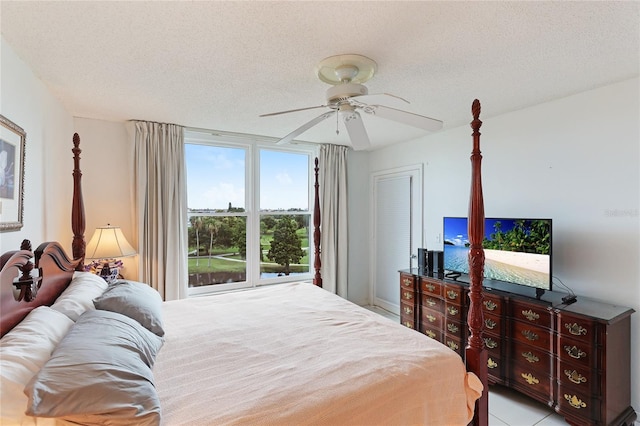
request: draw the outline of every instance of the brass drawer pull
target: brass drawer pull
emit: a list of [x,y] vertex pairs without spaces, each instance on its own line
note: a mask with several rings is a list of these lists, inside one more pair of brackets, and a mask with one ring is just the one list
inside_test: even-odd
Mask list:
[[413,298],[412,293],[408,292],[403,292],[403,297],[408,300],[412,299]]
[[587,334],[587,329],[576,323],[572,323],[574,324],[565,324],[565,328],[569,331],[570,334],[578,336],[585,335]]
[[523,336],[530,341],[534,341],[539,339],[539,335],[530,330],[523,330],[522,333]]
[[490,319],[485,319],[485,327],[488,329],[493,330],[497,324],[496,322]]
[[587,382],[587,378],[583,376],[575,370],[572,371],[567,369],[568,370],[564,370],[565,375],[566,375],[571,382],[578,384],[586,383]]
[[570,347],[572,346],[565,345],[564,348],[568,355],[572,357],[572,358],[579,359],[586,357],[587,355],[588,354],[575,346]]
[[447,327],[448,331],[452,333],[456,333],[460,330],[459,329],[455,324],[449,323],[448,322]]
[[530,373],[524,374],[526,373],[521,373],[521,375],[525,380],[528,384],[533,385],[539,384],[539,380]]
[[457,351],[459,349],[459,345],[452,341],[447,341],[447,344],[452,350]]
[[424,334],[433,339],[435,339],[436,335],[432,330],[426,330],[425,329]]
[[428,321],[432,323],[436,321],[436,317],[432,315],[428,314],[426,317]]
[[432,299],[427,299],[426,301],[427,305],[431,306],[432,307],[436,305],[438,303]]
[[587,408],[587,404],[580,399],[575,395],[564,394],[564,397],[566,401],[568,401],[571,406],[577,409],[583,408]]
[[426,289],[432,292],[435,290],[435,286],[434,285],[430,283],[426,283],[425,285]]
[[487,364],[488,368],[493,369],[498,367],[498,365],[492,358],[488,358]]
[[493,349],[497,347],[498,345],[498,343],[494,340],[490,338],[484,338],[484,342],[486,347],[490,349]]
[[458,310],[458,309],[452,306],[448,306],[450,307],[447,307],[447,311],[448,311],[450,315],[457,315],[459,311]]
[[539,358],[535,356],[532,352],[528,351],[529,352],[523,352],[522,355],[528,362],[533,363],[539,362]]
[[523,310],[522,313],[524,317],[530,321],[535,321],[539,319],[539,314],[535,313],[530,309],[528,310]]
[[483,303],[486,309],[490,311],[494,311],[498,306],[496,303],[490,300],[486,301],[483,302]]
[[405,314],[409,314],[413,313],[413,309],[409,307],[406,307],[405,305],[404,310]]
[[458,299],[457,298],[459,294],[458,292],[452,290],[448,290],[450,291],[447,291],[447,297],[452,300]]
[[409,328],[413,328],[413,325],[408,321],[406,321],[402,324]]
[[407,286],[411,285],[412,281],[412,280],[407,278],[403,278],[403,283],[406,287]]

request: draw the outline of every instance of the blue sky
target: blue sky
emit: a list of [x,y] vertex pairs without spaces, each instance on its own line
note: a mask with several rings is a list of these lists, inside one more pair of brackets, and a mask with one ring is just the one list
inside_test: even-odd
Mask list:
[[[463,217],[444,217],[444,228],[443,232],[445,241],[449,241],[458,246],[462,246],[469,241],[468,238],[468,233],[467,218]],[[490,239],[491,234],[495,232],[494,226],[496,222],[501,222],[501,231],[506,232],[514,228],[516,219],[496,218],[485,218],[485,236]]]
[[[245,207],[245,166],[247,159],[247,152],[241,148],[220,147],[194,144],[185,144],[185,156],[187,165],[188,207],[200,209],[226,209],[230,201],[234,207]],[[291,208],[308,209],[308,172],[309,162],[308,155],[295,153],[265,150],[260,150],[260,209],[287,209]]]

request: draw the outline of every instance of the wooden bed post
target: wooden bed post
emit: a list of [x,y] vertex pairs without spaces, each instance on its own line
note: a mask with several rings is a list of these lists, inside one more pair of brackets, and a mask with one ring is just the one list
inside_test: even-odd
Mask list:
[[319,191],[318,172],[319,174],[319,161],[316,156],[314,169],[315,175],[315,181],[314,186],[315,194],[313,222],[314,222],[314,245],[315,251],[314,262],[315,276],[314,274],[313,284],[322,288],[322,279],[320,271],[321,267],[321,261],[320,256],[321,252],[320,243],[320,232],[321,218],[320,214]]
[[79,148],[80,138],[78,134],[74,132],[73,141],[74,147],[72,151],[74,155],[73,186],[72,217],[72,229],[74,234],[72,244],[72,253],[74,260],[81,259],[76,268],[76,270],[80,271],[84,270],[84,260],[86,247],[86,243],[84,238],[85,226],[85,215],[81,185],[81,179],[82,175],[80,167],[80,157],[81,149]]
[[482,335],[484,325],[482,307],[482,291],[485,257],[482,245],[484,234],[484,206],[482,190],[481,172],[480,129],[482,122],[479,118],[481,108],[479,100],[475,99],[472,105],[473,120],[471,124],[473,131],[473,149],[471,157],[472,171],[468,218],[468,232],[470,244],[469,256],[470,282],[468,322],[470,335],[466,349],[466,357],[467,369],[478,376],[484,387],[482,395],[476,402],[475,414],[473,424],[477,426],[488,424],[488,399],[487,354]]

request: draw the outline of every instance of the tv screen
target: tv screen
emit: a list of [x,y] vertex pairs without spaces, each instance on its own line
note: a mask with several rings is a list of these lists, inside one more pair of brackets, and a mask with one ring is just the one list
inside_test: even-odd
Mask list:
[[[551,291],[552,280],[551,269],[551,235],[552,223],[551,219],[488,218],[485,218],[485,234],[483,240],[483,246],[485,254],[485,262],[484,275],[486,279],[518,284]],[[469,274],[468,262],[469,240],[467,218],[455,217],[445,217],[443,226],[444,256],[444,270],[458,273]]]

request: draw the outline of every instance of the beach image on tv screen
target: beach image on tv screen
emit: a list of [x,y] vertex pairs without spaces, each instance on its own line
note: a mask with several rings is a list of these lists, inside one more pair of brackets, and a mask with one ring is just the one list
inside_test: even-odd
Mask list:
[[[551,248],[551,221],[547,219],[496,219],[486,218],[485,223],[485,233],[483,241],[483,246],[485,254],[485,267],[484,274],[486,279],[505,281],[545,289],[550,289],[551,277],[550,252]],[[468,260],[469,242],[466,218],[448,217],[444,219],[444,269],[468,274]]]

